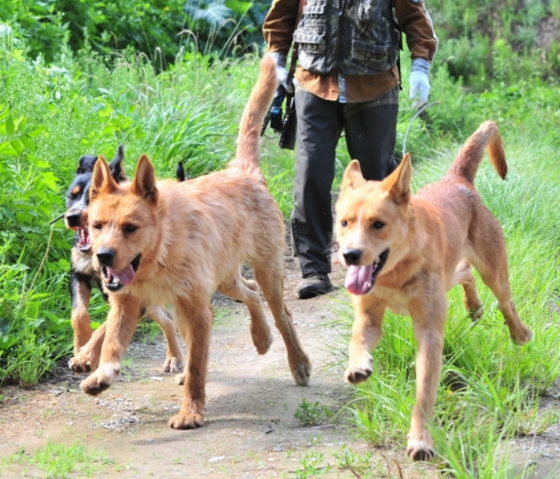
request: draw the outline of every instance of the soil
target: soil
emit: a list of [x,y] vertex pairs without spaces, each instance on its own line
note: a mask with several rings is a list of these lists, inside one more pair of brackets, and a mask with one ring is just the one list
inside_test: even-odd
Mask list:
[[[163,336],[149,343],[140,337],[135,339],[127,352],[124,369],[118,382],[98,397],[90,397],[80,392],[79,385],[84,376],[74,374],[61,364],[52,377],[28,391],[12,385],[1,389],[4,399],[0,404],[0,459],[17,454],[30,455],[49,442],[68,445],[77,442],[102,453],[113,462],[102,467],[95,477],[138,478],[204,477],[217,478],[333,477],[339,478],[374,477],[415,479],[440,477],[434,464],[412,464],[405,454],[405,440],[391,449],[373,448],[359,438],[347,417],[345,406],[351,398],[353,388],[342,381],[347,345],[342,335],[349,333],[337,326],[336,308],[340,300],[347,301],[347,294],[341,289],[322,297],[303,301],[296,299],[295,289],[300,277],[297,263],[286,257],[286,299],[291,309],[301,342],[314,363],[310,387],[296,387],[289,370],[284,345],[278,332],[274,329],[274,342],[266,356],[259,356],[251,342],[247,312],[243,305],[221,296],[215,296],[215,323],[211,344],[204,427],[188,431],[176,431],[168,427],[167,419],[179,410],[182,394],[181,387],[175,384],[173,375],[160,372],[166,354]],[[515,460],[531,467],[531,477],[544,477],[560,464],[560,430],[556,425],[540,436],[518,440],[513,444]],[[294,416],[304,400],[309,404],[327,408],[336,415],[325,423],[307,427]],[[10,461],[0,469],[2,478],[45,477],[45,473],[26,462]],[[341,452],[346,447],[356,458],[369,456],[374,472],[363,473],[339,466]],[[336,270],[332,276],[333,282],[340,285],[343,281],[343,270]],[[547,407],[557,407],[559,396],[550,398]],[[314,467],[319,468],[316,476],[309,472]],[[77,473],[67,477],[82,477]]]

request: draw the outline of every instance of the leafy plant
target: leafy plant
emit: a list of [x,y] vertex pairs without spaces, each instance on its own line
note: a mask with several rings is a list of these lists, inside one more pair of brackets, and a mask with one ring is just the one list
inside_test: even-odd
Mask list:
[[47,63],[52,63],[67,48],[74,52],[90,49],[110,59],[112,55],[130,48],[147,56],[158,70],[164,70],[186,52],[198,51],[206,53],[218,52],[223,56],[244,53],[255,43],[262,43],[261,25],[268,6],[259,3],[234,0],[215,0],[211,1],[195,0],[158,0],[150,2],[140,2],[132,0],[96,1],[50,0],[39,2],[28,0],[4,0],[0,6],[0,18],[12,29],[15,36],[25,41],[32,57],[42,56]]
[[293,416],[302,424],[308,426],[316,426],[325,423],[332,415],[331,411],[326,406],[322,405],[317,401],[313,404],[308,402],[304,397]]
[[322,466],[324,459],[324,454],[315,452],[304,455],[299,461],[301,466],[302,467],[295,471],[295,477],[299,479],[319,478],[329,473],[331,467],[328,463],[326,466]]

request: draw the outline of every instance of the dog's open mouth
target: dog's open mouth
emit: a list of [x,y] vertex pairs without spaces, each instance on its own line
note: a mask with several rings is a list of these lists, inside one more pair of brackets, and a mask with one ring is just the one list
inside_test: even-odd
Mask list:
[[368,294],[373,288],[377,277],[384,265],[389,255],[389,249],[385,249],[373,263],[365,266],[357,266],[353,265],[349,266],[345,280],[345,286],[351,294],[360,295]]
[[80,251],[87,251],[91,249],[91,243],[88,228],[86,227],[76,227],[75,230],[78,235],[78,241],[77,246]]
[[141,259],[141,254],[139,254],[130,264],[121,271],[117,271],[109,267],[102,267],[103,280],[106,288],[111,291],[117,291],[125,286],[130,284],[134,281]]

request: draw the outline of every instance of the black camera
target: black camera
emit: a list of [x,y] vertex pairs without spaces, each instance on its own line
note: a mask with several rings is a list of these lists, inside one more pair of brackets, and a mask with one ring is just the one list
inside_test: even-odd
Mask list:
[[282,106],[284,102],[287,92],[285,88],[281,84],[277,89],[273,99],[272,103],[268,112],[265,118],[264,123],[262,127],[261,136],[264,134],[265,130],[269,123],[271,127],[276,133],[280,134],[282,130],[283,120],[283,111]]
[[[296,125],[294,100],[293,95],[289,95],[284,86],[280,85],[277,89],[261,130],[261,136],[263,135],[269,123],[271,127],[276,133],[280,135],[279,140],[279,144],[280,148],[289,149],[294,149],[295,143],[295,131]],[[287,97],[286,114],[283,113],[283,104]]]
[[283,112],[282,105],[286,96],[286,91],[284,87],[280,85],[277,90],[274,97],[269,111],[270,121],[270,126],[276,133],[280,133],[282,131],[283,119]]

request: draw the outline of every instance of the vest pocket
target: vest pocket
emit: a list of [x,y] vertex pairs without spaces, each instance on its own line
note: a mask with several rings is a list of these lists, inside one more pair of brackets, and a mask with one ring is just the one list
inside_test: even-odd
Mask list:
[[323,2],[310,2],[303,7],[302,15],[322,15],[325,11],[325,3]]
[[391,48],[390,45],[373,44],[369,42],[353,39],[351,49],[351,58],[359,61],[380,63],[387,62]]
[[309,53],[323,53],[325,50],[325,33],[324,29],[317,28],[315,32],[312,33],[308,31],[294,31],[293,38],[294,42],[299,43],[299,49],[304,52]]

